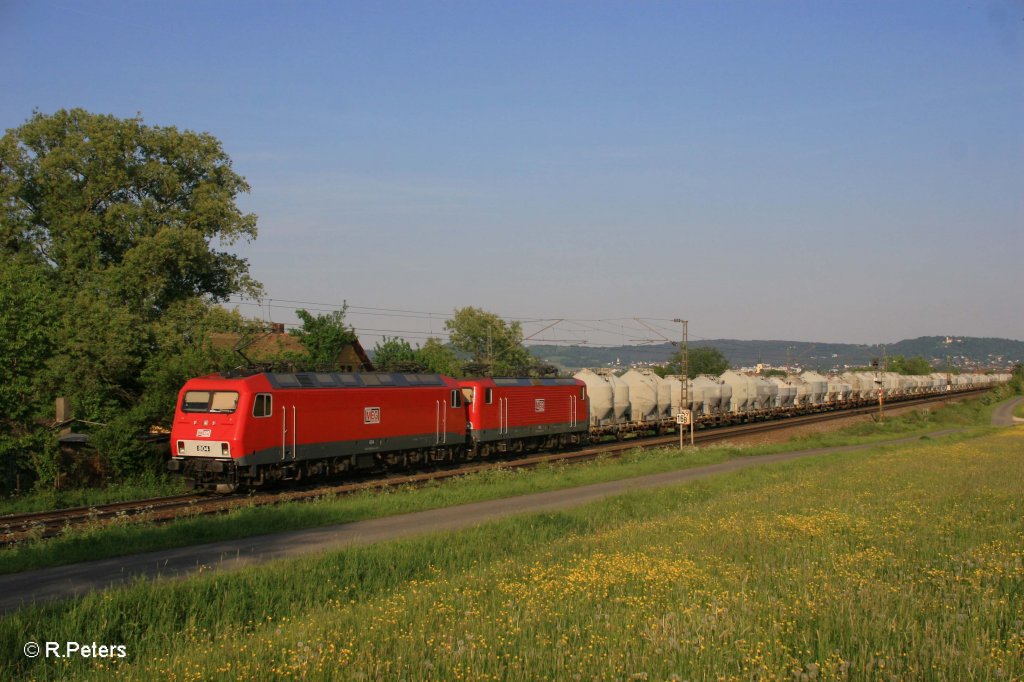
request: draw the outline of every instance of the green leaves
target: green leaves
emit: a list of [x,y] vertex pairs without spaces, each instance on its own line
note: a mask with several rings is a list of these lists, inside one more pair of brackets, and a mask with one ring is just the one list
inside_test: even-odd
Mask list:
[[[709,346],[688,349],[688,377],[692,379],[701,374],[719,375],[731,367],[728,359],[718,350]],[[665,374],[681,374],[681,352],[676,352],[671,358],[668,365],[665,369]]]
[[453,350],[436,338],[428,338],[422,347],[413,348],[405,339],[384,337],[374,348],[374,366],[380,371],[393,371],[438,373],[456,377],[462,375],[461,362]]
[[450,343],[453,348],[469,355],[473,364],[480,366],[486,374],[497,376],[508,375],[523,375],[537,362],[523,345],[523,333],[519,322],[508,323],[495,314],[473,307],[465,307],[454,311],[453,317],[444,324],[450,335]]
[[144,125],[140,119],[121,119],[74,109],[47,116],[37,112],[23,127],[8,131],[0,148],[4,196],[2,219],[7,251],[33,252],[52,267],[66,286],[73,286],[101,271],[114,270],[119,281],[150,283],[134,302],[158,307],[174,300],[198,295],[221,301],[236,292],[256,294],[254,283],[246,277],[245,260],[211,248],[214,240],[227,245],[256,236],[256,216],[242,213],[234,203],[238,195],[250,189],[242,177],[231,171],[230,161],[215,138],[207,134]]
[[348,306],[343,306],[342,310],[314,316],[304,309],[299,309],[295,312],[303,324],[301,328],[290,332],[300,339],[308,354],[308,362],[318,368],[328,371],[337,368],[339,355],[345,347],[354,343],[357,337],[354,330],[343,321]]
[[924,375],[932,373],[934,370],[930,363],[922,357],[918,356],[907,358],[902,355],[897,355],[887,358],[885,370],[905,375]]
[[374,348],[373,361],[374,367],[379,371],[389,372],[398,371],[421,371],[422,367],[416,358],[416,352],[406,340],[399,338],[391,338],[384,336],[382,341],[377,343]]
[[[250,187],[234,170],[219,141],[209,134],[145,125],[140,118],[121,119],[73,108],[47,115],[36,111],[24,125],[7,131],[0,140],[0,319],[0,359],[5,373],[0,390],[0,441],[20,434],[53,440],[48,428],[56,396],[68,396],[75,418],[117,425],[118,435],[100,434],[99,440],[117,444],[116,473],[132,470],[132,436],[153,424],[169,420],[178,387],[190,374],[207,373],[227,361],[206,342],[215,323],[238,324],[229,314],[211,304],[237,293],[257,295],[261,287],[249,276],[247,261],[221,248],[256,237],[256,216],[242,213],[234,201]],[[49,475],[42,464],[33,467],[42,480]]]

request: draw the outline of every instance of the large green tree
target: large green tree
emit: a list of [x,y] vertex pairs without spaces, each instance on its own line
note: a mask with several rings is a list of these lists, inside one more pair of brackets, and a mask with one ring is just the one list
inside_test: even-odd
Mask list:
[[905,375],[924,375],[932,373],[934,370],[930,363],[924,358],[920,356],[915,356],[908,359],[902,355],[895,355],[886,359],[886,371],[894,372]]
[[417,362],[422,366],[425,371],[443,374],[454,377],[462,376],[462,364],[454,350],[449,346],[442,343],[440,339],[431,337],[427,339],[423,346],[417,348],[415,354]]
[[[234,170],[219,141],[208,134],[144,124],[140,118],[123,119],[72,108],[49,115],[36,112],[20,127],[8,130],[0,140],[0,299],[3,303],[5,352],[20,357],[14,364],[4,363],[2,379],[0,453],[10,453],[22,440],[45,440],[50,436],[40,427],[53,417],[53,398],[68,396],[75,418],[106,425],[93,435],[108,448],[119,472],[129,472],[137,464],[130,435],[154,422],[169,421],[175,386],[189,373],[218,363],[205,337],[219,323],[241,324],[214,304],[238,293],[256,295],[260,286],[250,277],[246,260],[224,249],[256,235],[256,216],[242,212],[234,202],[249,186]],[[36,474],[46,478],[45,467],[36,466]]]
[[507,322],[495,314],[475,307],[465,307],[455,310],[452,318],[446,321],[445,326],[450,335],[450,343],[453,348],[470,356],[471,363],[489,375],[522,375],[538,362],[523,345],[523,334],[520,322]]
[[455,352],[436,338],[428,338],[422,347],[413,348],[409,342],[403,339],[386,337],[374,348],[374,364],[377,369],[383,371],[423,372],[438,373],[456,377],[461,376],[462,364]]
[[306,362],[319,369],[327,371],[337,370],[339,357],[344,348],[354,343],[357,337],[354,329],[345,322],[346,304],[342,309],[324,314],[312,314],[303,309],[298,309],[296,313],[303,325],[290,333],[300,339],[307,352]]
[[[688,377],[692,379],[701,374],[719,375],[731,367],[728,359],[718,350],[709,346],[703,346],[688,349]],[[677,375],[682,373],[681,351],[677,351],[670,359],[668,364],[665,368],[665,375],[673,374]]]
[[378,371],[389,372],[399,371],[410,372],[416,372],[422,369],[416,358],[416,351],[407,340],[396,337],[391,338],[384,336],[382,341],[377,343],[373,350],[373,364]]

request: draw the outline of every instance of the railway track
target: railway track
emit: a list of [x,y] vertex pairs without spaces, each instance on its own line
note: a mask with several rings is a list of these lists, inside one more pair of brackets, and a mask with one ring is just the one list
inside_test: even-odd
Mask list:
[[[222,495],[199,493],[23,514],[0,516],[0,544],[11,544],[29,539],[48,538],[87,524],[127,523],[140,521],[165,522],[182,517],[221,513],[241,507],[270,505],[405,486],[417,486],[430,482],[498,469],[522,469],[558,462],[568,463],[589,461],[601,457],[615,457],[636,449],[652,449],[678,444],[679,434],[672,434],[605,443],[578,449],[513,459],[495,460],[406,475],[391,474],[343,484],[324,484],[281,491],[263,491]],[[862,415],[877,413],[877,406],[865,406],[724,427],[697,430],[693,442],[704,444]],[[889,407],[904,407],[960,399],[984,393],[987,389],[892,402]]]

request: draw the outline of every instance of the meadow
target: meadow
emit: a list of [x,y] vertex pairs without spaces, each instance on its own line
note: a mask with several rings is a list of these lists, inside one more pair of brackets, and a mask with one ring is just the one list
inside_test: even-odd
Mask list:
[[838,431],[804,436],[778,445],[737,447],[729,444],[691,449],[636,450],[620,458],[605,458],[577,465],[555,464],[532,470],[504,469],[462,477],[437,484],[339,496],[328,496],[309,502],[276,506],[242,507],[224,515],[183,518],[167,525],[132,521],[111,525],[96,524],[73,528],[56,538],[25,541],[0,550],[0,574],[195,544],[354,521],[577,486],[711,464],[734,458],[786,451],[886,440],[952,427],[965,429],[960,439],[987,432],[994,395],[929,410],[916,410],[880,423],[868,419]]
[[1024,669],[1024,429],[1016,428],[965,440],[941,440],[815,457],[747,470],[657,491],[627,494],[566,512],[520,516],[464,531],[359,548],[234,572],[163,583],[144,583],[71,602],[22,610],[0,620],[2,651],[19,653],[25,640],[83,641],[126,645],[129,655],[117,662],[86,659],[34,660],[13,654],[2,668],[6,678],[65,679],[69,677],[180,680],[221,679],[596,680],[765,680],[1022,679]]

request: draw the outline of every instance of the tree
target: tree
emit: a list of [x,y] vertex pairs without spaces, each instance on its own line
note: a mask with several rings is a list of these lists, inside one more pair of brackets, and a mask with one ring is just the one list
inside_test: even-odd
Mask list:
[[337,369],[339,356],[345,347],[353,344],[357,338],[354,329],[345,323],[344,318],[347,309],[347,304],[340,310],[314,316],[302,308],[295,312],[302,322],[302,328],[290,332],[299,338],[306,349],[308,362],[318,368],[329,371]]
[[454,377],[461,377],[461,362],[455,352],[449,347],[436,338],[428,338],[422,347],[418,348],[415,353],[417,362],[428,372],[443,374]]
[[470,356],[470,361],[488,375],[521,375],[538,362],[523,345],[523,333],[519,322],[507,323],[497,315],[474,307],[455,309],[453,317],[445,322],[445,327],[450,333],[450,343],[453,348]]
[[1018,394],[1024,393],[1024,364],[1017,362],[1011,370],[1011,378],[1009,384],[1013,391]]
[[25,258],[6,258],[0,272],[0,460],[3,464],[4,489],[13,490],[21,472],[35,469],[40,460],[33,461],[32,453],[40,453],[44,450],[46,433],[36,425],[36,416],[47,411],[49,406],[44,398],[43,376],[54,350],[53,327],[61,317],[46,271]]
[[417,359],[416,352],[406,340],[397,337],[389,338],[385,336],[382,340],[375,345],[373,359],[375,367],[380,371],[392,372],[392,371],[415,372],[422,371],[422,366]]
[[932,373],[934,371],[930,363],[921,356],[916,356],[908,359],[901,355],[895,355],[888,358],[885,365],[885,370],[905,375],[924,375]]
[[218,140],[208,134],[144,125],[140,119],[121,119],[74,109],[47,116],[37,112],[22,127],[8,131],[0,143],[0,194],[3,198],[0,241],[5,254],[27,254],[48,265],[60,286],[102,289],[126,298],[151,316],[175,301],[196,296],[220,301],[237,292],[255,293],[259,286],[249,277],[246,259],[213,248],[214,243],[229,245],[256,237],[256,216],[242,213],[235,204],[236,197],[250,188],[234,171]]
[[[186,378],[167,374],[168,358],[188,348],[194,360],[175,365],[182,372],[218,364],[204,336],[219,314],[214,304],[238,293],[256,295],[260,287],[249,275],[247,261],[220,248],[256,237],[256,216],[240,212],[234,200],[249,188],[215,138],[207,134],[146,125],[138,118],[122,119],[75,109],[47,115],[36,112],[24,125],[7,131],[0,140],[0,299],[14,320],[12,347],[25,350],[24,359],[11,366],[16,380],[0,399],[6,404],[21,400],[22,408],[4,412],[5,428],[0,433],[0,452],[9,451],[12,442],[30,437],[38,442],[53,441],[44,425],[53,420],[53,398],[68,396],[75,417],[106,425],[93,434],[101,441],[115,430],[132,435],[156,421],[169,422],[175,395],[165,385]],[[139,461],[126,451],[114,473],[129,474]],[[38,465],[35,473],[45,480],[47,467]]]
[[[692,379],[701,374],[720,375],[729,368],[730,364],[727,358],[719,351],[712,347],[704,346],[690,349],[688,355],[688,377]],[[677,351],[671,358],[666,368],[666,374],[681,374],[682,358],[681,351]]]

